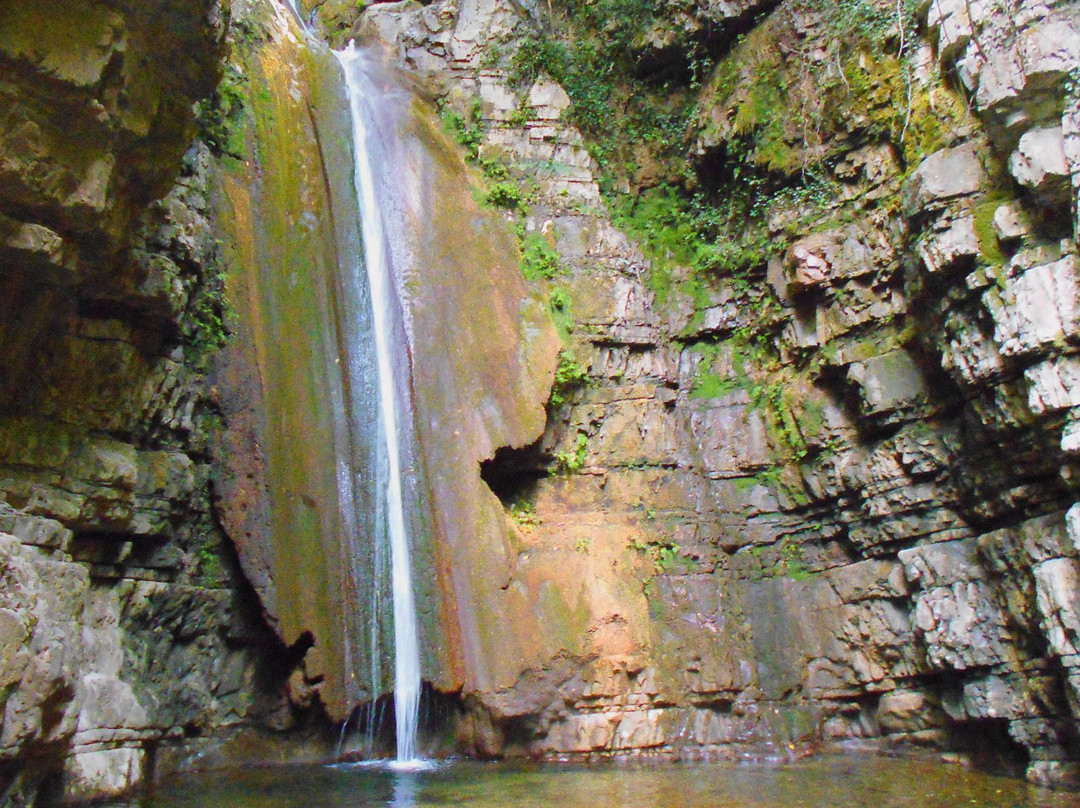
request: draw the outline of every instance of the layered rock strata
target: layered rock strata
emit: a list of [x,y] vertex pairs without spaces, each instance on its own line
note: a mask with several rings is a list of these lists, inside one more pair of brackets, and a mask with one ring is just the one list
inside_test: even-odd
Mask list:
[[[914,26],[892,31],[906,57],[907,114],[890,134],[877,127],[875,114],[894,115],[879,57],[842,55],[830,45],[827,13],[808,2],[709,11],[712,36],[740,29],[749,43],[778,49],[778,70],[819,88],[817,112],[832,122],[786,146],[825,175],[828,194],[812,219],[767,198],[770,234],[786,251],[748,269],[749,284],[716,276],[663,289],[654,280],[657,267],[610,223],[597,187],[597,168],[569,117],[570,96],[543,73],[529,86],[515,85],[514,45],[562,23],[545,8],[478,0],[459,3],[391,3],[370,8],[353,31],[383,41],[461,116],[479,111],[481,159],[503,159],[513,176],[536,180],[524,228],[558,249],[560,265],[541,284],[589,381],[551,402],[547,433],[531,450],[496,452],[484,473],[507,507],[508,537],[515,559],[491,586],[525,594],[545,631],[539,636],[497,612],[486,613],[490,643],[515,653],[481,657],[465,683],[469,740],[481,753],[614,753],[655,750],[685,755],[785,754],[822,740],[878,739],[961,747],[982,736],[992,748],[1018,751],[1036,782],[1070,782],[1076,774],[1075,609],[1073,362],[1077,300],[1075,107],[1079,36],[1075,4],[924,3]],[[747,128],[755,61],[738,42],[698,93],[697,172],[701,183],[722,182],[724,156]],[[635,40],[642,59],[678,60],[701,22],[681,18]],[[457,597],[483,603],[482,583]]]
[[0,3],[0,306],[0,737],[0,801],[14,806],[95,797],[127,789],[170,761],[172,751],[208,735],[226,733],[251,718],[258,692],[268,692],[267,713],[274,708],[274,683],[262,688],[256,680],[277,647],[250,600],[213,513],[208,444],[216,407],[203,379],[208,357],[225,336],[225,313],[208,197],[209,153],[195,145],[195,104],[213,91],[220,77],[228,15],[218,2],[64,4],[63,9],[13,1]]
[[[1077,210],[1080,205],[1080,42],[1076,3],[934,1],[899,15],[882,48],[850,52],[837,45],[831,9],[811,2],[663,3],[630,43],[641,87],[671,82],[696,104],[683,155],[698,186],[752,195],[774,249],[742,254],[709,275],[678,265],[614,227],[606,200],[649,191],[672,172],[643,143],[607,198],[566,88],[541,71],[522,80],[520,48],[571,23],[560,4],[443,0],[425,6],[408,1],[375,5],[356,21],[342,3],[308,4],[333,35],[380,40],[441,106],[478,165],[507,172],[492,187],[465,171],[419,101],[405,129],[439,166],[408,220],[433,220],[453,238],[419,241],[421,271],[406,278],[424,479],[435,498],[425,563],[425,678],[464,702],[459,741],[478,755],[652,753],[685,757],[798,754],[825,742],[906,743],[1017,754],[1035,782],[1076,781],[1080,556],[1077,547]],[[319,425],[309,444],[334,441],[319,391],[331,369],[308,359],[305,346],[338,338],[310,268],[352,243],[344,230],[316,246],[333,201],[321,197],[331,151],[314,144],[311,163],[287,163],[298,141],[342,135],[323,120],[342,100],[311,89],[299,31],[266,4],[241,4],[234,35],[264,60],[217,88],[217,114],[202,106],[205,147],[191,148],[195,103],[218,81],[225,25],[218,4],[75,4],[61,15],[12,2],[0,6],[0,59],[4,63],[0,212],[0,545],[3,724],[0,733],[0,784],[12,802],[98,795],[125,789],[183,751],[252,723],[288,728],[302,703],[345,715],[358,695],[332,638],[346,619],[327,539],[337,522],[333,475],[312,450],[296,465],[290,422],[267,423],[298,402]],[[278,330],[260,295],[287,296],[303,280],[309,343]],[[538,439],[555,349],[544,309],[564,335],[564,355]],[[204,376],[229,327],[242,336],[207,385]],[[747,187],[732,168],[750,138],[759,168]],[[518,244],[473,195],[502,207],[521,233]],[[231,92],[247,96],[243,122],[230,119]],[[302,382],[284,394],[266,380],[279,373]],[[256,592],[242,581],[219,517]],[[523,255],[531,286],[507,273]],[[877,23],[894,4],[861,4]],[[794,99],[769,108],[778,85]],[[283,253],[261,237],[293,239]],[[224,255],[240,273],[217,271]],[[799,193],[765,193],[769,182]]]

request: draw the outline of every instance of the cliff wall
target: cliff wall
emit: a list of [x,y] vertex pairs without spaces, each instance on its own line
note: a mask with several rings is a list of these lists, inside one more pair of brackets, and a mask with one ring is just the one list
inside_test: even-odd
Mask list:
[[532,447],[494,451],[483,465],[484,477],[505,504],[510,555],[502,573],[456,590],[470,604],[522,596],[543,631],[508,608],[482,610],[492,652],[477,656],[465,681],[467,739],[482,753],[610,753],[650,750],[682,755],[791,754],[825,741],[906,742],[1014,753],[1036,782],[1069,782],[1076,776],[1076,583],[1073,359],[1076,337],[1076,69],[1080,46],[1075,3],[851,4],[840,9],[807,2],[721,4],[647,3],[632,14],[620,2],[531,4],[469,0],[457,3],[383,3],[369,8],[350,33],[386,42],[443,104],[445,119],[489,179],[489,201],[520,223],[525,273],[544,294],[566,343],[544,437]]
[[[352,3],[308,3],[303,10],[330,39],[380,42],[411,78],[405,131],[424,191],[404,219],[444,236],[417,239],[406,290],[423,480],[434,498],[424,563],[425,680],[462,702],[458,744],[476,754],[798,755],[832,741],[883,747],[903,743],[1013,757],[1033,781],[1071,785],[1078,777],[1080,522],[1077,515],[1080,120],[1078,5],[1072,0],[896,3],[442,0],[426,5],[406,0],[358,10]],[[0,787],[11,805],[112,794],[169,768],[280,754],[240,730],[326,726],[386,684],[355,685],[340,633],[366,617],[341,590],[341,493],[329,459],[341,448],[333,417],[346,398],[328,363],[347,313],[325,270],[356,245],[326,178],[343,169],[346,133],[331,122],[342,106],[283,7],[236,1],[231,29],[219,3],[174,2],[154,10],[121,1],[69,4],[63,15],[14,2],[0,3],[0,177],[0,677]],[[432,127],[432,99],[461,152]],[[285,736],[293,760],[312,736]]]
[[215,514],[210,451],[220,418],[215,392],[205,381],[210,358],[225,340],[227,327],[220,247],[211,229],[211,153],[195,141],[197,123],[220,79],[226,47],[227,8],[218,2],[28,4],[14,0],[0,4],[0,310],[0,709],[0,802],[23,805],[112,794],[179,764],[212,736],[223,741],[241,726],[288,717],[281,646],[266,627]]

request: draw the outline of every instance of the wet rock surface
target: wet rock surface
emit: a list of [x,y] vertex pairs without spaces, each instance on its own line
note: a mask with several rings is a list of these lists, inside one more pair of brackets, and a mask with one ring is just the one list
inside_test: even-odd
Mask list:
[[[791,245],[766,272],[782,306],[766,310],[756,290],[713,282],[701,293],[660,295],[649,280],[653,262],[612,226],[595,184],[600,172],[570,120],[568,98],[544,75],[525,88],[491,47],[523,38],[544,12],[494,2],[377,5],[354,29],[385,42],[453,109],[478,105],[482,150],[537,182],[524,229],[550,240],[561,256],[560,269],[541,285],[570,316],[567,343],[589,380],[550,408],[547,432],[533,450],[502,469],[495,486],[508,510],[508,544],[517,555],[492,585],[527,593],[545,627],[506,668],[478,660],[466,681],[478,752],[605,754],[654,750],[679,755],[791,754],[825,740],[949,745],[980,731],[1026,758],[1031,780],[1072,783],[1077,767],[1072,665],[1076,563],[1068,526],[1075,495],[1076,224],[1075,85],[1066,78],[1077,66],[1076,3],[932,3],[921,20],[920,69],[906,93],[942,104],[939,71],[956,71],[975,116],[955,115],[943,140],[921,153],[903,136],[866,143],[867,112],[838,113],[842,127],[820,145],[840,190],[831,208],[835,222],[786,233],[781,210],[773,236]],[[805,3],[722,11],[758,13],[762,31],[795,26],[812,61],[830,54],[814,9]],[[706,85],[699,97],[704,149],[733,148],[738,119]],[[648,39],[660,51],[690,35],[716,7],[698,7]],[[738,340],[764,330],[788,369],[776,372]],[[520,627],[500,613],[485,615],[494,642],[523,643]],[[754,92],[737,83],[729,104]]]
[[276,706],[270,661],[277,649],[236,570],[235,557],[213,515],[209,443],[217,408],[205,379],[208,358],[224,337],[218,248],[212,231],[208,181],[211,154],[196,144],[196,103],[211,93],[221,78],[228,10],[220,3],[75,3],[62,9],[15,2],[0,3],[0,97],[4,111],[0,125],[0,446],[0,677],[0,803],[28,805],[95,798],[128,790],[159,768],[171,769],[174,750],[198,748],[203,736],[223,738]]
[[[552,5],[491,0],[377,3],[361,16],[341,2],[307,5],[329,35],[384,41],[424,95],[460,117],[476,163],[496,159],[529,197],[517,246],[501,226],[483,259],[510,270],[524,248],[558,256],[531,280],[502,283],[491,329],[485,329],[482,284],[457,290],[463,329],[444,328],[438,289],[417,290],[421,410],[452,415],[423,427],[430,453],[455,428],[454,450],[430,465],[444,504],[467,492],[429,549],[427,680],[461,698],[460,743],[479,756],[652,754],[688,757],[796,756],[828,742],[990,747],[1018,754],[1031,780],[1062,786],[1077,782],[1080,618],[1076,454],[1080,452],[1077,207],[1080,196],[1080,33],[1076,3],[934,1],[888,41],[910,57],[901,87],[896,62],[834,49],[824,10],[806,2],[674,3],[627,44],[637,81],[673,84],[699,104],[689,132],[695,181],[724,186],[725,159],[763,131],[756,88],[782,74],[794,96],[816,76],[829,93],[799,110],[828,122],[810,132],[790,113],[770,132],[784,147],[754,158],[787,179],[822,165],[829,196],[770,206],[765,237],[783,246],[737,276],[696,279],[678,264],[661,285],[661,261],[615,227],[587,139],[573,123],[571,91],[542,70],[524,80],[513,62],[514,47],[558,28]],[[324,685],[344,669],[329,646],[303,647],[338,617],[280,569],[302,570],[309,544],[267,545],[269,476],[292,444],[264,442],[266,398],[249,356],[205,383],[209,357],[224,335],[215,217],[232,216],[232,252],[254,251],[254,225],[310,228],[308,217],[230,184],[211,187],[208,149],[192,147],[195,102],[219,81],[225,18],[217,3],[173,3],[161,14],[129,2],[76,4],[69,17],[11,1],[0,6],[0,95],[7,109],[0,126],[0,610],[0,785],[14,804],[121,792],[157,768],[230,758],[216,739],[253,724],[292,728],[303,705],[348,710],[347,688]],[[264,191],[266,151],[291,152],[287,133],[314,129],[315,103],[252,121],[258,152],[212,144],[231,170]],[[332,507],[285,479],[299,506],[283,524],[291,540]],[[539,409],[553,354],[544,308],[562,332],[565,354],[542,436]],[[299,67],[282,58],[264,63],[275,104],[298,93]],[[635,144],[639,188],[675,174]],[[280,368],[309,371],[279,331],[250,339],[281,347]],[[242,30],[298,51],[299,33],[281,16],[274,32]],[[313,461],[290,470],[320,492],[327,467]],[[736,69],[697,75],[702,59],[746,58]],[[484,183],[455,167],[456,193],[485,194]],[[453,359],[457,350],[476,351],[468,368]],[[454,206],[479,222],[474,199]],[[454,250],[471,263],[474,242]]]

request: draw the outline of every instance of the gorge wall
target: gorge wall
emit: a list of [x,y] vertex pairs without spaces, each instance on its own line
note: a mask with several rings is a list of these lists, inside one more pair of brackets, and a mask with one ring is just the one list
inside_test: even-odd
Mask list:
[[[1080,777],[1080,516],[1077,512],[1080,145],[1080,6],[1073,0],[935,0],[919,3],[448,0],[358,4],[302,2],[302,14],[336,46],[352,36],[386,48],[412,111],[402,125],[416,161],[405,177],[427,190],[406,217],[419,238],[405,279],[422,480],[434,502],[423,547],[424,679],[458,703],[452,720],[459,748],[481,756],[645,753],[687,757],[791,756],[837,741],[1013,755],[1033,781],[1069,786]],[[349,170],[338,94],[284,7],[261,1],[171,2],[152,12],[123,0],[69,4],[63,15],[0,1],[0,143],[0,575],[0,787],[6,805],[113,793],[173,768],[329,752],[319,732],[387,684],[355,685],[340,635],[367,618],[344,583],[334,412],[349,394],[330,365],[353,301],[325,273],[357,244],[329,175]]]
[[205,382],[210,359],[224,341],[226,313],[219,246],[211,226],[210,178],[213,159],[205,144],[195,145],[197,103],[215,92],[226,51],[227,9],[217,2],[25,4],[14,0],[0,4],[0,97],[0,283],[2,306],[0,381],[0,803],[26,805],[109,794],[179,764],[212,737],[222,742],[241,726],[289,724],[291,707],[281,688],[288,666],[280,641],[267,628],[213,512],[212,448],[221,418],[215,392]]
[[545,295],[566,342],[544,436],[530,447],[507,447],[488,456],[481,473],[506,506],[507,550],[494,568],[455,591],[459,602],[483,606],[482,652],[466,658],[464,739],[482,754],[663,752],[680,755],[788,754],[830,740],[926,744],[1016,754],[1034,781],[1064,783],[1076,777],[1076,493],[1071,382],[1076,335],[1076,66],[1080,48],[1076,3],[856,3],[840,9],[807,2],[720,4],[524,4],[479,1],[373,5],[351,28],[331,3],[309,9],[330,33],[383,41],[434,96],[488,184],[487,200],[519,225],[524,272]]

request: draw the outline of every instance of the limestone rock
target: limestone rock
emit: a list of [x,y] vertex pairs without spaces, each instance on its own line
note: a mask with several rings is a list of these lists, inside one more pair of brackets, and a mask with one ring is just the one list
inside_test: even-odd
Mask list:
[[929,208],[951,199],[976,193],[985,186],[987,179],[985,171],[973,146],[966,145],[940,151],[924,159],[905,185],[903,199],[906,212],[910,215],[919,215]]
[[998,238],[1003,241],[1013,241],[1031,233],[1031,223],[1027,214],[1023,207],[1016,203],[1002,204],[995,210],[993,223]]
[[1033,412],[1038,414],[1068,409],[1080,405],[1080,360],[1070,357],[1044,361],[1025,370],[1025,378],[1029,386],[1028,403]]
[[866,415],[879,415],[914,406],[927,395],[921,373],[907,352],[900,350],[851,364],[848,370],[848,379],[858,386],[863,410]]
[[1016,151],[1009,157],[1009,170],[1020,184],[1036,191],[1041,195],[1051,200],[1064,201],[1068,199],[1071,175],[1065,156],[1063,135],[1061,127],[1030,130],[1021,136]]
[[1080,640],[1080,574],[1080,563],[1075,559],[1058,558],[1042,562],[1034,570],[1039,609],[1047,636],[1054,653],[1065,656],[1077,653],[1077,644]]
[[992,289],[984,295],[985,304],[995,322],[994,340],[1004,357],[1029,354],[1049,347],[1064,340],[1080,328],[1080,262],[1074,254],[1054,262],[1034,267],[1006,280],[1002,290]]
[[981,248],[978,235],[975,229],[974,217],[966,215],[953,219],[946,218],[935,222],[934,227],[925,233],[918,246],[919,254],[928,271],[932,273],[939,273],[959,264],[968,263],[980,254]]

